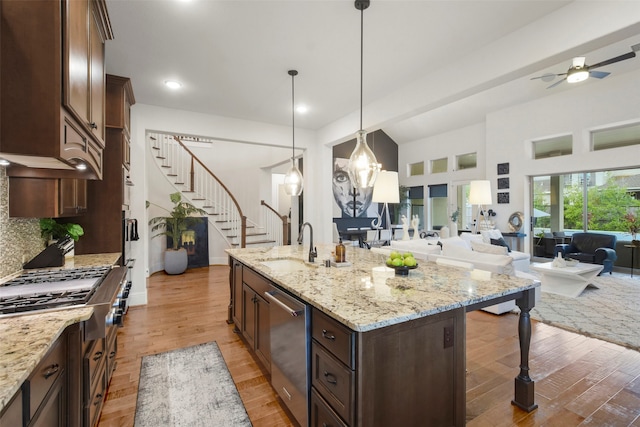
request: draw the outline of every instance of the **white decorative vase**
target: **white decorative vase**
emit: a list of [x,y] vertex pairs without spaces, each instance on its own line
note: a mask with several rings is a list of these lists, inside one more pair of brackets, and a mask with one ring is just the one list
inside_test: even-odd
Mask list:
[[187,269],[188,263],[188,258],[186,250],[182,248],[178,250],[166,250],[164,254],[164,269],[166,273],[171,275],[182,274]]
[[449,225],[450,232],[450,236],[453,237],[458,236],[458,226],[456,222],[451,221]]
[[449,238],[450,234],[450,231],[448,227],[446,226],[444,226],[440,229],[439,234],[440,238],[444,239]]

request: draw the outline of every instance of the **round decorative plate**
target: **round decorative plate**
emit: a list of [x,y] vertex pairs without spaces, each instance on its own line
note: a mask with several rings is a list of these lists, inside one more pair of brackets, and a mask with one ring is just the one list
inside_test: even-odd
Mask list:
[[397,275],[404,276],[408,275],[409,271],[410,270],[415,269],[417,268],[417,264],[414,266],[410,266],[412,267],[406,266],[391,266],[395,271],[396,276]]

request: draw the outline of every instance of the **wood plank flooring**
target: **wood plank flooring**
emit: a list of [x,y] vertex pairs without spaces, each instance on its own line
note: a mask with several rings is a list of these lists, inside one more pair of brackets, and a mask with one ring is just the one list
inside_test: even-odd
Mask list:
[[[530,361],[531,376],[536,382],[536,402],[540,408],[528,414],[510,404],[514,389],[513,381],[518,372],[519,350],[517,335],[517,316],[510,314],[499,316],[481,312],[467,314],[467,426],[627,426],[640,427],[640,353],[612,344],[534,322]],[[98,427],[125,427],[133,425],[141,360],[142,356],[216,340],[219,346],[254,427],[289,426],[293,425],[264,374],[239,337],[226,322],[229,293],[227,266],[213,266],[189,270],[183,275],[173,276],[157,273],[148,280],[148,305],[129,308],[124,327],[119,330],[117,364]]]

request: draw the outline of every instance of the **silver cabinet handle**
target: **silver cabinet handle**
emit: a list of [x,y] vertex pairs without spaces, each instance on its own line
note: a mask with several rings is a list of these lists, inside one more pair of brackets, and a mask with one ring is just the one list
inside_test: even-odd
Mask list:
[[297,315],[303,314],[304,310],[296,310],[290,307],[273,296],[278,292],[276,291],[267,291],[269,292],[265,292],[265,296],[271,301],[275,303],[281,308],[286,311],[294,317],[299,316]]

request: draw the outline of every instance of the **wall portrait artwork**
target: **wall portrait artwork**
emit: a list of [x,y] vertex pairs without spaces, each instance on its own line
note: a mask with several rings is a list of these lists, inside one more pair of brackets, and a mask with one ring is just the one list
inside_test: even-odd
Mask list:
[[500,163],[498,164],[497,165],[497,173],[498,175],[502,175],[509,174],[509,163]]
[[348,174],[347,168],[349,160],[342,158],[334,158],[332,185],[334,200],[343,218],[364,217],[369,217],[376,216],[376,204],[372,204],[373,188],[358,189],[354,189]]
[[497,183],[498,189],[509,189],[509,178],[507,177],[505,178],[499,178],[497,179]]

